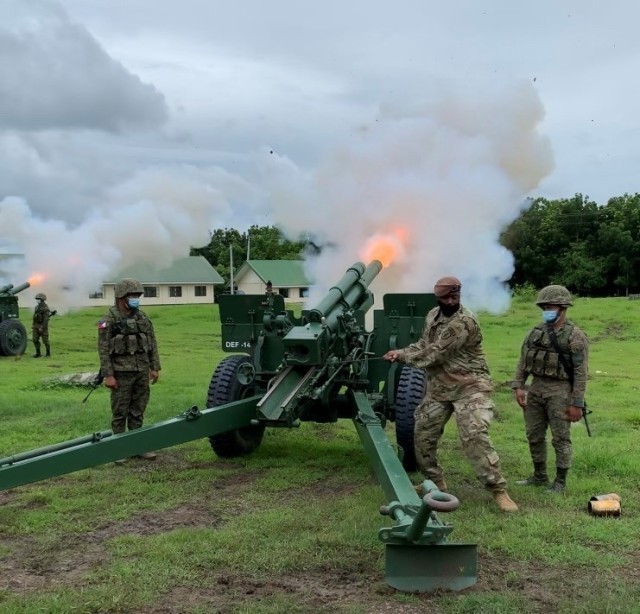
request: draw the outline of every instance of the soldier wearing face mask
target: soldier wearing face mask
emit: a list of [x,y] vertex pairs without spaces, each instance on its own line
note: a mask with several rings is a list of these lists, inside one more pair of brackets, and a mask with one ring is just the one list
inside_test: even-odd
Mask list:
[[[111,390],[112,432],[119,433],[139,428],[143,425],[144,413],[150,397],[150,383],[155,384],[159,378],[160,364],[158,349],[152,322],[139,308],[139,298],[143,293],[143,288],[139,281],[127,277],[115,285],[115,304],[98,324],[98,347],[101,370],[105,385]],[[147,459],[156,458],[156,453],[147,452],[138,456]]]
[[[581,420],[587,380],[589,342],[584,332],[566,317],[567,308],[572,305],[572,296],[564,286],[550,285],[540,291],[536,303],[542,310],[542,322],[534,327],[525,338],[512,387],[518,404],[523,409],[526,430],[534,471],[530,477],[516,483],[528,486],[545,486],[550,492],[561,493],[565,490],[567,473],[571,465],[572,445],[570,434],[571,423]],[[556,478],[550,485],[547,470],[547,452],[546,437],[547,427],[551,432],[556,464]],[[525,385],[530,375],[532,379],[527,393]]]
[[440,490],[447,490],[442,468],[437,461],[437,447],[447,422],[454,416],[458,429],[462,448],[480,481],[492,494],[500,510],[514,513],[519,509],[506,492],[506,482],[501,472],[500,459],[489,437],[488,430],[493,414],[494,405],[490,397],[492,383],[482,344],[482,334],[476,316],[460,304],[461,281],[455,277],[448,276],[437,280],[434,290],[438,305],[427,314],[421,339],[403,349],[388,351],[383,358],[392,362],[400,361],[425,371],[427,378],[425,398],[416,409],[414,435],[416,458],[423,475],[434,482]]

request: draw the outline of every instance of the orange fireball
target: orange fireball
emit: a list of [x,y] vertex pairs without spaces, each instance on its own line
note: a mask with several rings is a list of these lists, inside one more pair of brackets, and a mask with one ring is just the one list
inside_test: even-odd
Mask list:
[[43,283],[46,277],[44,274],[40,273],[35,273],[29,277],[27,281],[28,281],[31,286],[35,286],[40,284]]
[[368,239],[361,253],[362,259],[366,262],[373,260],[378,260],[382,263],[383,267],[387,267],[399,258],[404,252],[408,234],[405,229],[399,228],[390,233],[378,233]]

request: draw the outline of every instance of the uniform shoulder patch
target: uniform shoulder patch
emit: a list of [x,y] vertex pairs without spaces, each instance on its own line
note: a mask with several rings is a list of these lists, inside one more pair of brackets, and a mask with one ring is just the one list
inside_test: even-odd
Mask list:
[[105,320],[100,320],[98,323],[98,329],[106,329],[108,326],[108,322]]

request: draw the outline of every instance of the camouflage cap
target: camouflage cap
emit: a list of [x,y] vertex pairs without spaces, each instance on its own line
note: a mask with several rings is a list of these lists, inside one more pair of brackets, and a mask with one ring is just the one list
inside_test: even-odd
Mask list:
[[444,298],[454,294],[459,294],[462,285],[459,279],[453,276],[445,276],[436,281],[434,285],[434,293],[437,298]]
[[570,306],[573,304],[571,294],[566,287],[559,285],[550,285],[543,288],[539,293],[536,301],[536,305],[540,306],[545,304],[566,306]]
[[131,278],[125,278],[115,284],[115,288],[114,290],[116,298],[122,298],[129,294],[136,294],[140,295],[144,293],[143,287],[139,281],[135,279]]
[[35,299],[37,300],[41,299],[42,300],[47,300],[47,298],[45,294],[40,292],[35,295]]

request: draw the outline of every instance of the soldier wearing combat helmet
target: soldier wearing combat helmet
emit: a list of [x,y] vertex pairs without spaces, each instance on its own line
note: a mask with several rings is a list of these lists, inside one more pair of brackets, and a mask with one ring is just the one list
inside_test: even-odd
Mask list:
[[[584,332],[566,317],[567,308],[572,305],[571,293],[562,285],[549,285],[539,292],[536,303],[541,308],[543,322],[535,326],[525,338],[512,387],[518,404],[523,410],[527,437],[534,470],[529,478],[519,481],[519,485],[546,486],[550,492],[560,493],[565,490],[567,473],[571,465],[572,445],[570,434],[571,423],[581,419],[584,406],[588,366],[589,341]],[[550,486],[547,471],[547,454],[546,435],[548,427],[551,431],[556,463],[556,478]],[[528,393],[524,387],[530,375],[532,379]]]
[[[105,385],[111,389],[112,429],[114,433],[122,433],[127,429],[132,430],[142,427],[144,414],[150,395],[150,382],[155,384],[159,378],[160,364],[158,349],[152,321],[139,309],[139,298],[143,293],[143,288],[138,280],[126,278],[115,284],[115,304],[98,324],[98,346],[101,370]],[[139,455],[143,458],[152,459],[157,455],[151,451]]]
[[35,297],[37,303],[32,320],[32,340],[34,344],[35,350],[34,358],[38,358],[42,356],[41,351],[41,340],[44,345],[46,350],[45,357],[51,357],[51,351],[49,337],[49,321],[50,317],[56,315],[56,310],[51,311],[46,302],[47,298],[44,293],[38,292]]
[[499,457],[490,440],[488,430],[494,407],[490,397],[492,384],[482,344],[482,334],[476,316],[460,304],[461,281],[455,277],[449,276],[437,280],[433,290],[439,305],[427,313],[421,340],[400,350],[391,350],[383,357],[391,362],[400,361],[424,370],[428,379],[425,397],[416,410],[414,435],[416,457],[422,473],[442,490],[446,489],[442,468],[437,461],[437,447],[447,422],[453,414],[457,425],[462,447],[478,478],[492,494],[498,507],[504,512],[515,512],[519,509],[506,492],[506,482],[501,473]]

